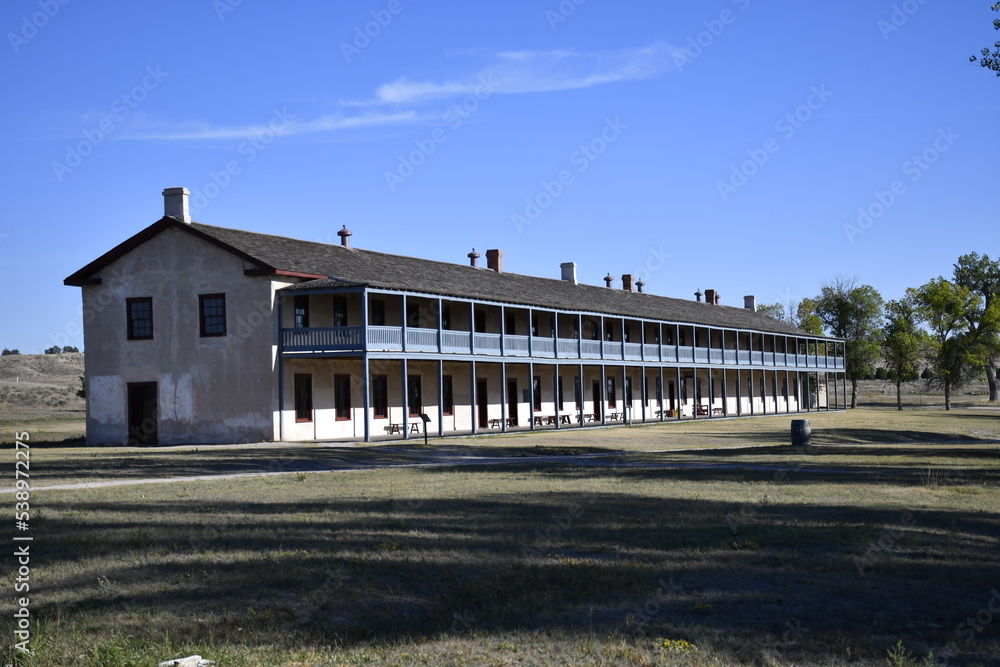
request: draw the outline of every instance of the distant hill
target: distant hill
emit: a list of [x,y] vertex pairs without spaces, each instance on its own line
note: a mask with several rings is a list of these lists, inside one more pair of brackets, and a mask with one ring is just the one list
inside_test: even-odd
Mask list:
[[62,354],[16,355],[0,356],[0,420],[37,416],[48,417],[81,415],[86,403],[75,394],[80,388],[80,376],[84,374],[84,353],[64,353]]
[[74,382],[78,382],[78,376],[84,373],[84,353],[63,353],[61,354],[12,355],[0,356],[0,380],[13,380],[41,382],[50,383],[70,379]]

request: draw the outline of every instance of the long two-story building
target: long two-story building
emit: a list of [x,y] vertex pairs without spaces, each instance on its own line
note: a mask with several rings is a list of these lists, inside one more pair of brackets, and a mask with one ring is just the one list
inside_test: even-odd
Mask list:
[[89,444],[162,444],[405,438],[424,431],[437,435],[783,414],[841,409],[845,406],[844,341],[812,335],[757,312],[751,296],[741,308],[721,305],[713,289],[694,301],[652,295],[626,274],[618,288],[609,274],[604,287],[579,284],[574,263],[560,264],[561,280],[504,273],[501,250],[487,250],[485,267],[474,250],[463,265],[381,253],[352,247],[346,226],[338,246],[191,222],[186,188],[164,190],[165,216],[67,278],[65,284],[82,287],[87,391],[87,440]]

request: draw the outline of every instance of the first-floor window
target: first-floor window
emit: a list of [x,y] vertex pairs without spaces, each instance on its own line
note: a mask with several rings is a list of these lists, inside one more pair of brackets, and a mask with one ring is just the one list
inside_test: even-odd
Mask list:
[[616,398],[616,385],[615,378],[609,377],[607,380],[607,399],[609,408],[615,409],[617,405]]
[[541,382],[541,376],[534,376],[532,385],[533,401],[533,407],[534,411],[542,411],[542,405]]
[[452,375],[443,375],[442,380],[443,406],[443,415],[454,415],[454,402],[453,379]]
[[334,376],[334,390],[335,418],[338,420],[347,420],[351,419],[351,379],[349,375],[344,375],[338,374]]
[[313,406],[312,399],[312,376],[309,374],[296,374],[294,377],[294,400],[295,406],[296,422],[311,422]]
[[388,383],[386,375],[377,375],[373,377],[372,388],[372,397],[374,416],[376,418],[388,418]]
[[152,297],[143,297],[126,299],[127,319],[127,338],[131,340],[140,339],[153,339]]
[[226,326],[226,303],[224,294],[199,295],[200,327],[200,336],[205,337],[225,336],[227,331]]

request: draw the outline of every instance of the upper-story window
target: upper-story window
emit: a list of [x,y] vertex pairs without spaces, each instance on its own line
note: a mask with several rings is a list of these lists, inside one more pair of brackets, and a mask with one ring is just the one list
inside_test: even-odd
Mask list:
[[505,312],[505,333],[509,335],[516,335],[516,313],[509,310]]
[[309,297],[306,295],[299,295],[294,297],[294,328],[309,328]]
[[483,309],[475,309],[475,331],[478,333],[486,333],[486,311]]
[[451,310],[450,306],[444,305],[441,309],[441,328],[445,330],[452,330],[452,319]]
[[336,327],[343,327],[348,326],[348,319],[347,300],[343,297],[333,297],[333,325]]
[[210,337],[225,336],[227,332],[226,323],[226,305],[225,294],[199,295],[200,333],[201,337]]
[[153,324],[152,297],[142,297],[126,299],[127,323],[127,336],[128,340],[153,339]]

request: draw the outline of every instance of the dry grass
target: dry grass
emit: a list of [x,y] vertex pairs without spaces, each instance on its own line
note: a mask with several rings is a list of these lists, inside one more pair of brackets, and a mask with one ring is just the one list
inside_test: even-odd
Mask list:
[[[657,440],[737,443],[740,428],[748,429],[747,443],[768,441],[767,420],[535,434],[541,452],[595,452],[598,442],[574,446],[571,436],[602,437],[605,451],[646,432],[651,443],[595,466],[589,457],[562,463],[531,462],[534,450],[501,438],[445,442],[459,454],[477,449],[522,454],[523,463],[489,467],[293,473],[272,477],[45,492],[33,496],[32,606],[38,620],[33,665],[138,665],[197,652],[224,665],[437,664],[886,665],[889,655],[924,657],[954,648],[951,664],[987,664],[1000,650],[1000,615],[972,630],[966,619],[986,610],[1000,581],[1000,473],[996,443],[969,443],[970,430],[995,430],[995,415],[904,412],[899,425],[877,428],[883,411],[860,411],[816,418],[857,437],[853,444],[690,451],[650,452]],[[100,472],[108,478],[221,469],[226,458],[237,468],[274,457],[277,447],[188,450],[32,449],[34,479],[69,478],[85,459],[132,457]],[[328,455],[371,462],[407,460],[423,450],[365,446]],[[334,447],[291,447],[292,456],[314,457]],[[907,435],[900,444],[886,444],[898,427]],[[773,432],[787,429],[787,420],[774,420]]]

